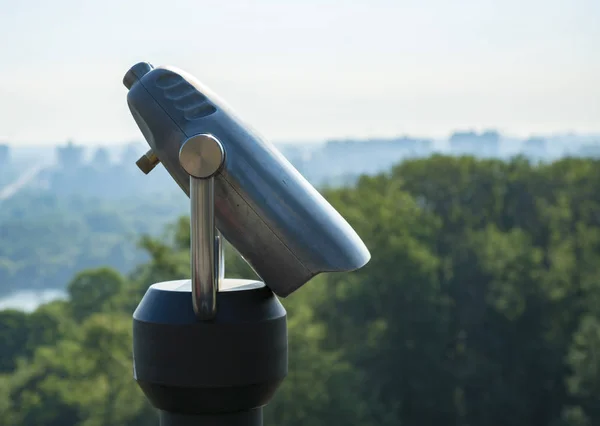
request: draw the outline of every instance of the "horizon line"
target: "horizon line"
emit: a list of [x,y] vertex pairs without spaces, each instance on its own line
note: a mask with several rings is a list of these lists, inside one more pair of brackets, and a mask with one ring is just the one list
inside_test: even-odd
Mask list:
[[[548,133],[537,133],[526,136],[516,135],[502,132],[493,128],[478,130],[472,128],[455,130],[448,135],[443,137],[429,136],[420,136],[403,133],[395,135],[374,135],[350,136],[326,137],[318,139],[292,140],[294,139],[276,140],[270,140],[275,144],[288,145],[311,144],[323,144],[332,141],[351,141],[361,140],[365,141],[374,140],[389,140],[405,138],[419,140],[448,141],[453,134],[473,132],[480,136],[487,131],[497,131],[501,140],[525,140],[533,138],[581,137],[596,137],[600,138],[600,132],[581,132],[570,130]],[[120,146],[144,144],[145,140],[142,138],[134,140],[130,139],[125,139],[121,141],[97,142],[87,141],[79,142],[73,138],[67,138],[62,141],[26,142],[14,142],[4,139],[0,139],[0,145],[10,146],[8,147],[33,148],[63,146],[71,143],[76,146]]]

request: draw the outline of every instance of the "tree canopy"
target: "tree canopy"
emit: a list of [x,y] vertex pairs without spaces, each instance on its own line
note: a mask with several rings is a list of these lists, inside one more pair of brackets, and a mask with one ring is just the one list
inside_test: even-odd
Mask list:
[[[371,251],[372,259],[366,267],[348,274],[322,274],[283,301],[289,317],[290,372],[273,401],[265,409],[265,424],[299,425],[438,426],[443,424],[506,426],[574,426],[600,424],[600,234],[600,160],[568,159],[549,164],[535,165],[520,157],[507,162],[436,156],[402,163],[388,173],[358,179],[353,187],[323,191],[325,196],[357,230]],[[49,303],[29,314],[13,311],[0,312],[2,353],[0,357],[0,424],[48,426],[157,425],[156,415],[136,386],[131,375],[131,313],[150,283],[168,279],[179,279],[188,276],[189,219],[183,218],[167,228],[165,236],[144,236],[139,243],[149,258],[127,275],[109,268],[84,270],[69,280],[69,301]],[[252,277],[250,269],[227,247],[227,275]]]

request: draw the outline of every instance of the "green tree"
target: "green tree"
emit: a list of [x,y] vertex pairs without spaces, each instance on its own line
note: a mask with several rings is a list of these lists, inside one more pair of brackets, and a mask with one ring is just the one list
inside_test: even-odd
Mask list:
[[[289,315],[290,374],[265,412],[267,423],[290,425],[390,425],[588,426],[600,422],[598,394],[600,387],[600,309],[600,160],[565,159],[551,164],[533,164],[521,157],[506,161],[436,156],[405,162],[386,174],[360,178],[352,188],[325,190],[325,195],[356,229],[372,252],[369,265],[351,274],[322,274],[283,301]],[[7,311],[0,314],[0,342],[7,349],[0,362],[0,424],[97,426],[111,424],[139,426],[157,423],[155,414],[131,378],[131,313],[150,284],[158,281],[189,278],[189,218],[182,217],[161,235],[146,235],[139,243],[147,259],[126,278],[111,270],[86,270],[71,280],[69,301],[49,303],[30,314]],[[226,245],[227,276],[252,278],[254,274],[230,246]],[[33,275],[34,265],[14,256],[0,264],[0,272],[16,277],[25,272]],[[61,266],[74,252],[52,254]],[[52,199],[39,206],[52,211]],[[30,253],[17,244],[15,253]],[[103,247],[110,246],[107,239],[98,239]]]
[[28,322],[30,316],[26,313],[20,311],[10,310],[0,311],[0,348],[3,348],[0,352],[0,373],[6,373],[14,370],[18,358],[28,354]]
[[131,370],[131,318],[117,314],[94,314],[84,321],[75,334],[60,340],[52,346],[39,346],[30,360],[19,361],[17,369],[8,380],[8,402],[4,398],[4,404],[12,408],[7,415],[15,425],[35,424],[41,426],[68,425],[78,426],[131,425],[141,424],[142,420],[151,425],[156,416],[133,380]]
[[355,188],[336,191],[327,194],[328,198],[364,239],[373,257],[366,267],[352,274],[332,274],[327,276],[323,288],[325,295],[317,305],[319,316],[329,325],[328,340],[330,348],[341,348],[347,352],[351,365],[362,374],[361,399],[374,408],[370,414],[373,424],[440,424],[447,421],[453,412],[452,396],[454,389],[447,363],[448,347],[451,341],[447,320],[449,306],[440,286],[440,261],[431,248],[440,224],[436,217],[420,207],[402,188],[399,181],[384,175],[371,178],[362,177]]
[[106,312],[115,310],[114,300],[125,290],[126,283],[124,278],[115,270],[108,268],[98,268],[100,269],[87,270],[77,274],[74,278],[68,285],[68,290],[70,301],[71,314],[76,321],[80,321],[92,314],[98,312]]

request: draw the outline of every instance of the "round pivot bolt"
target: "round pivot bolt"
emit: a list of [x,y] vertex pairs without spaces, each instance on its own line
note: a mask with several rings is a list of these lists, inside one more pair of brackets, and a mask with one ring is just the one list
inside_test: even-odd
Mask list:
[[224,162],[225,153],[222,145],[216,138],[211,135],[205,134],[200,134],[191,137],[184,142],[180,150],[179,157],[180,163],[182,167],[190,176],[201,179],[206,179],[211,177],[219,171]]

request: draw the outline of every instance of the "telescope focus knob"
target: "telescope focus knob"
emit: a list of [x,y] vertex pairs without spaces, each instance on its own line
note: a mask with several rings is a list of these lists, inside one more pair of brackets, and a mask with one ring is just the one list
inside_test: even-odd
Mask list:
[[136,161],[136,164],[141,171],[146,174],[153,170],[160,161],[156,155],[153,150],[149,150]]

